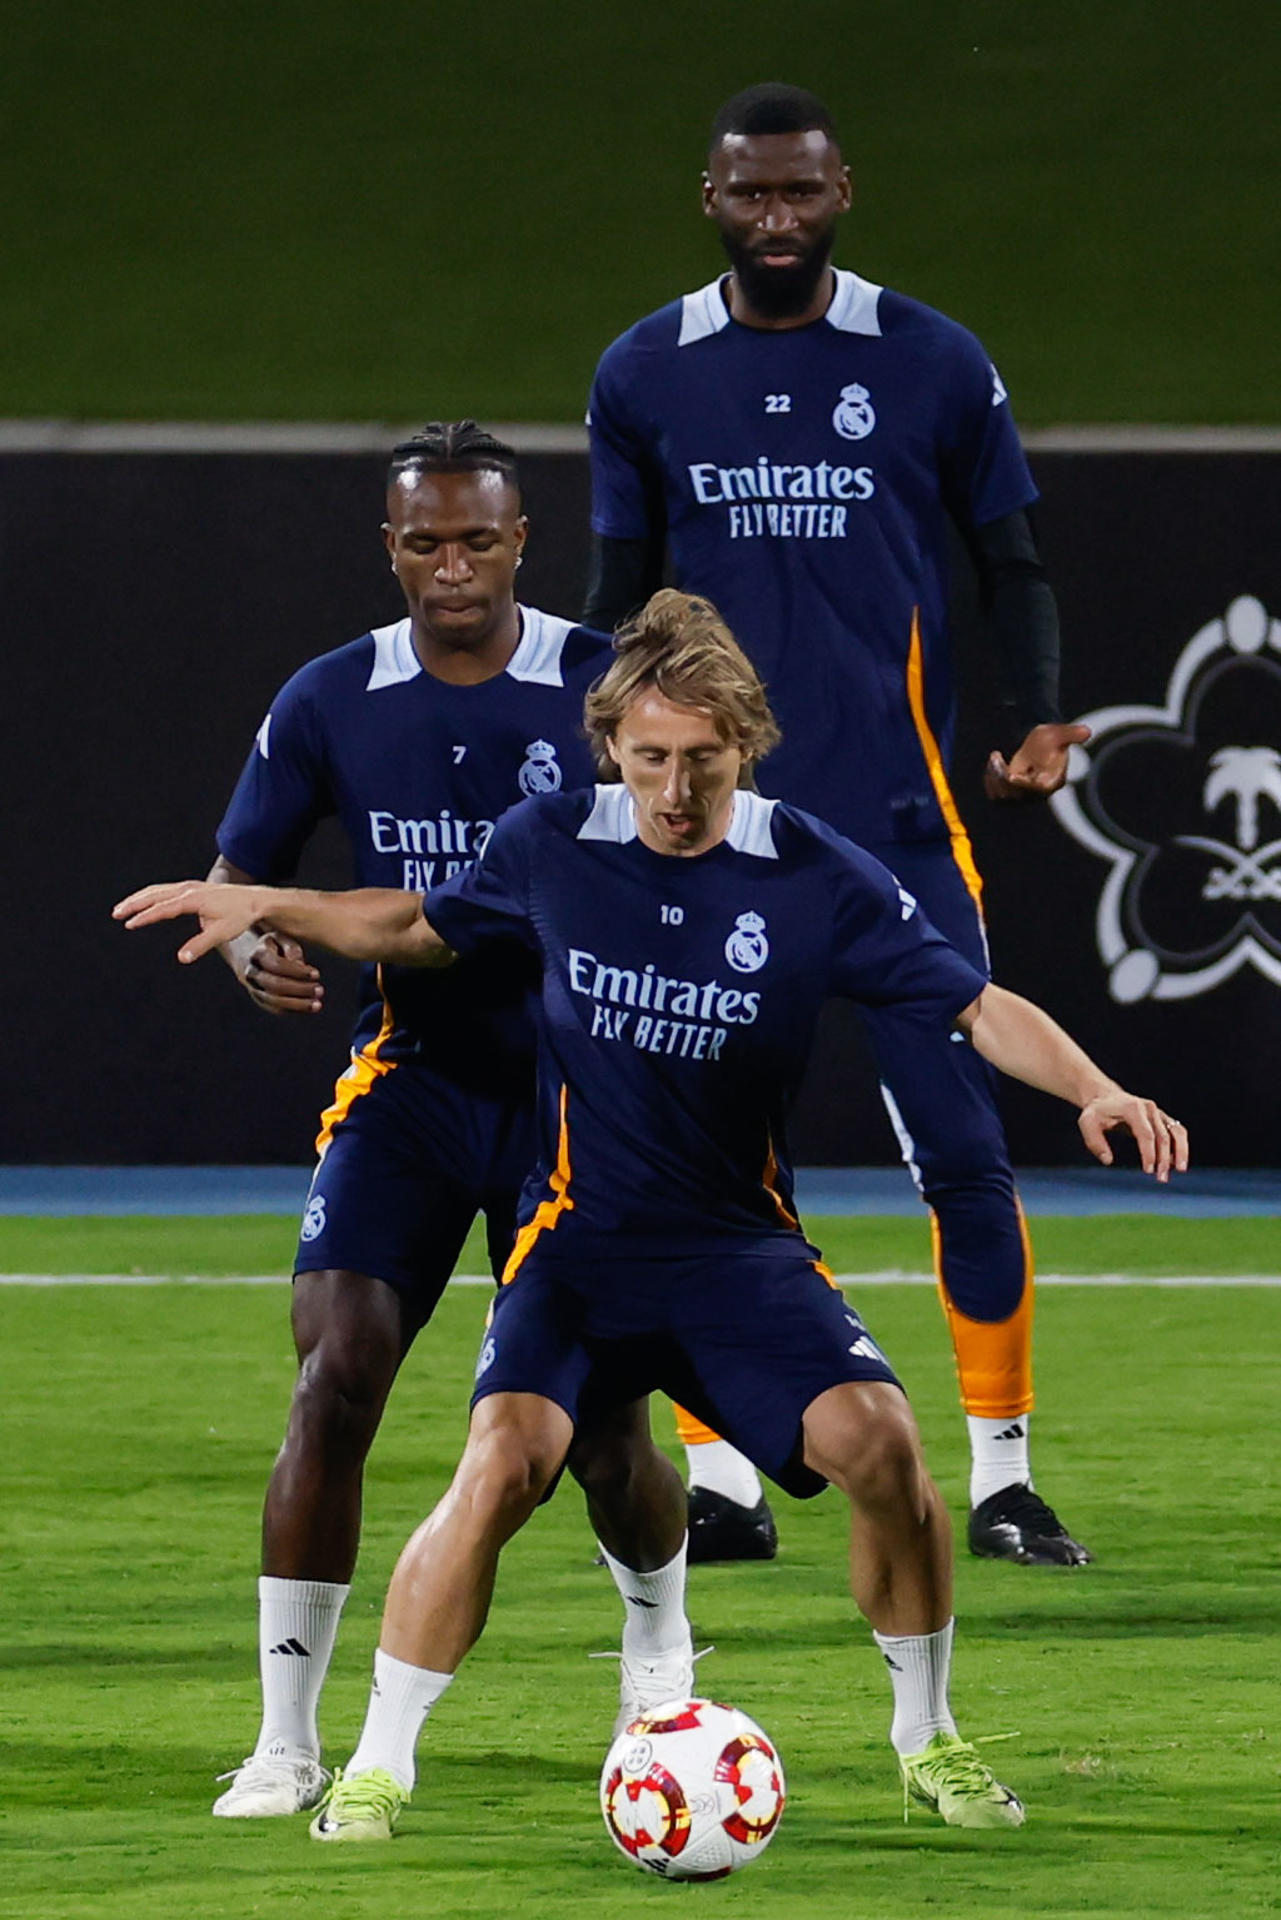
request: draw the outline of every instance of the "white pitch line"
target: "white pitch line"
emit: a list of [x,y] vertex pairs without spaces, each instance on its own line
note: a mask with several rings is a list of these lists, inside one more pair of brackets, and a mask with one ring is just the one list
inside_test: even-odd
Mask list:
[[[281,1286],[287,1282],[284,1275],[191,1276],[126,1274],[78,1274],[0,1273],[0,1287],[125,1286],[140,1287],[174,1285],[199,1286]],[[1095,1275],[1045,1274],[1036,1276],[1037,1287],[1280,1288],[1281,1274],[1144,1276],[1113,1273]],[[840,1288],[854,1291],[877,1286],[936,1286],[934,1275],[892,1269],[857,1273],[842,1273],[834,1276]],[[450,1284],[455,1286],[492,1287],[494,1283],[490,1275],[455,1274]]]

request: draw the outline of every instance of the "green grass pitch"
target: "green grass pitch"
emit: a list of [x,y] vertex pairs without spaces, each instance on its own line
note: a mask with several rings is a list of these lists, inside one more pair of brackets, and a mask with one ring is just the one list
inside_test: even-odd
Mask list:
[[[774,1566],[697,1569],[690,1600],[708,1689],[753,1711],[779,1742],[792,1801],[773,1847],[748,1873],[712,1887],[668,1888],[623,1863],[600,1829],[594,1786],[614,1704],[612,1667],[587,1655],[617,1643],[617,1605],[568,1486],[506,1553],[489,1631],[425,1732],[416,1799],[390,1849],[319,1849],[302,1822],[220,1823],[208,1818],[215,1774],[240,1760],[256,1729],[254,1605],[258,1511],[293,1372],[283,1287],[0,1287],[6,1360],[4,1870],[0,1912],[50,1920],[270,1916],[610,1916],[703,1908],[772,1920],[809,1916],[1252,1915],[1279,1912],[1274,1632],[1281,1557],[1270,1449],[1281,1294],[1270,1288],[1048,1288],[1039,1300],[1037,1458],[1045,1489],[1099,1554],[1093,1569],[1064,1575],[961,1560],[954,1704],[968,1734],[1011,1736],[991,1752],[1030,1807],[1022,1833],[972,1836],[901,1816],[882,1671],[844,1590],[842,1514],[834,1495],[801,1505],[779,1500],[783,1551]],[[402,1538],[444,1487],[464,1436],[466,1391],[485,1295],[454,1289],[407,1365],[370,1466],[364,1549],[323,1709],[330,1758],[343,1759],[358,1729],[383,1588]],[[869,1289],[865,1311],[909,1384],[935,1472],[958,1519],[964,1511],[965,1453],[938,1308],[921,1288]],[[97,1269],[196,1272],[224,1231],[218,1222],[164,1223],[169,1252],[125,1222],[99,1222]],[[90,1222],[6,1223],[2,1265],[27,1271],[92,1270]],[[1224,1265],[1164,1247],[1177,1271],[1266,1271],[1266,1241],[1248,1222],[1210,1222]],[[1064,1225],[1048,1265],[1114,1266],[1120,1223]],[[239,1223],[249,1271],[269,1271],[289,1255],[287,1225],[258,1221],[259,1242]],[[888,1221],[869,1264],[921,1265],[920,1254],[893,1255]]]
[[1024,426],[1072,421],[1281,421],[1281,361],[1274,342],[1281,122],[1275,110],[1281,11],[1255,0],[975,0],[807,0],[630,6],[489,4],[478,41],[457,55],[410,0],[292,0],[176,9],[160,0],[63,0],[5,10],[5,165],[0,171],[0,247],[8,270],[0,319],[0,414],[129,419],[581,420],[592,370],[603,346],[638,317],[712,277],[722,256],[697,204],[706,128],[717,105],[739,87],[774,78],[819,88],[838,118],[857,193],[837,258],[976,327],[1003,370]]

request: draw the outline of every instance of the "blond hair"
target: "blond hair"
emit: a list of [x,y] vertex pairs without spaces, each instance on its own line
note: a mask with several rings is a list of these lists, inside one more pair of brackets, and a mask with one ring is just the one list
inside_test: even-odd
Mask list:
[[781,735],[770,708],[763,683],[715,607],[706,598],[663,588],[620,628],[614,639],[615,661],[587,692],[583,719],[601,778],[609,782],[621,776],[606,746],[633,701],[652,686],[674,703],[710,716],[722,739],[742,751],[744,763],[739,785],[751,786],[753,766],[778,744]]

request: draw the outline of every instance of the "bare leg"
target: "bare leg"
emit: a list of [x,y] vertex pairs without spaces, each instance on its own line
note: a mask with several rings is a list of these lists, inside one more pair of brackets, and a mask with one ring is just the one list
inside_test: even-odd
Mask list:
[[402,1662],[443,1674],[452,1673],[479,1636],[488,1613],[500,1551],[530,1516],[566,1456],[574,1429],[566,1413],[552,1402],[534,1394],[495,1393],[480,1401],[473,1412],[467,1445],[451,1486],[402,1551],[388,1592],[380,1638],[380,1649]]
[[263,1573],[285,1579],[349,1583],[358,1553],[364,1465],[398,1369],[413,1335],[405,1328],[400,1298],[385,1281],[351,1272],[329,1271],[299,1275],[294,1282],[292,1320],[299,1365],[285,1438],[271,1476],[263,1509]]
[[650,1571],[667,1565],[679,1551],[686,1532],[687,1497],[680,1474],[651,1439],[647,1398],[618,1409],[589,1430],[576,1434],[567,1463],[586,1496],[589,1519],[603,1548],[616,1560],[637,1571]]
[[285,1438],[273,1469],[264,1505],[258,1627],[262,1717],[252,1762],[236,1770],[232,1784],[214,1806],[221,1817],[252,1818],[291,1814],[315,1802],[326,1779],[319,1766],[318,1706],[358,1549],[364,1463],[412,1329],[404,1326],[400,1299],[386,1282],[356,1273],[333,1270],[300,1275],[293,1290],[293,1328],[299,1363]]
[[810,1404],[803,1421],[806,1464],[843,1490],[851,1502],[851,1591],[860,1610],[877,1631],[893,1636],[929,1634],[945,1626],[952,1615],[952,1548],[950,1524],[940,1496],[926,1469],[914,1418],[902,1391],[884,1382],[857,1382],[831,1388]]

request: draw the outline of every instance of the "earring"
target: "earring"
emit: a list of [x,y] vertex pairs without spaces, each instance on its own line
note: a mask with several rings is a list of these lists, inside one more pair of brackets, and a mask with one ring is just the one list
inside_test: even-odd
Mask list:
[[514,565],[517,570],[523,563],[523,556],[517,555]]

